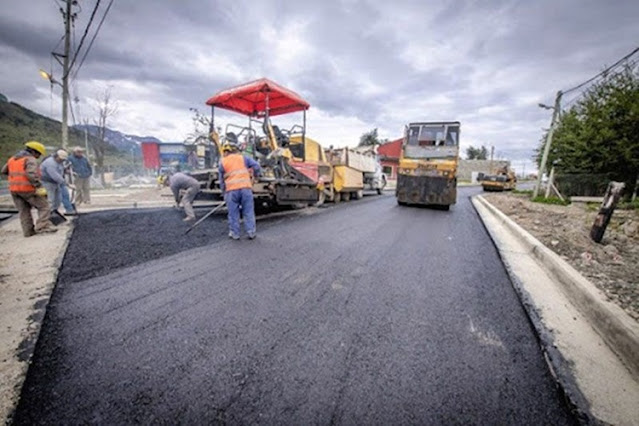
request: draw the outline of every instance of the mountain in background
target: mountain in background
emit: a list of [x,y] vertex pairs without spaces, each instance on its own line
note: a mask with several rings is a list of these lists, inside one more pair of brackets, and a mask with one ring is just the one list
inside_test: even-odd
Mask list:
[[[61,122],[49,118],[34,112],[14,102],[9,102],[5,96],[0,93],[0,163],[4,164],[7,159],[21,149],[28,140],[37,140],[52,149],[61,145]],[[105,138],[111,148],[107,152],[107,157],[118,157],[140,153],[140,142],[146,141],[161,142],[158,138],[151,136],[143,137],[121,133],[107,128]],[[98,127],[94,125],[78,125],[69,127],[69,147],[78,146],[85,146],[85,127],[87,131],[87,143],[90,149],[97,139]]]
[[[119,151],[130,153],[133,150],[139,153],[140,151],[140,142],[152,142],[161,143],[162,141],[152,136],[144,136],[144,137],[126,134],[107,128],[105,132],[105,140]],[[97,138],[99,127],[95,125],[77,125],[72,127],[82,132],[86,129],[89,135]]]

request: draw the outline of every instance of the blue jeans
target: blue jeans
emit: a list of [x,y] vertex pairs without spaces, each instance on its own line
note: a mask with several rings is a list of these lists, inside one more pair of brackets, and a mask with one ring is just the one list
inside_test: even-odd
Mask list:
[[66,185],[61,185],[59,191],[60,189],[60,196],[63,207],[64,205],[65,211],[66,213],[70,213],[75,211],[70,199],[70,195],[68,189]]
[[47,196],[50,206],[52,210],[58,210],[61,203],[64,207],[67,213],[72,212],[75,210],[70,200],[68,189],[65,185],[55,184],[57,183],[45,182],[41,182],[47,191]]
[[228,210],[228,217],[230,233],[234,236],[239,237],[240,235],[240,207],[244,221],[244,228],[249,235],[255,235],[256,229],[254,207],[254,201],[252,189],[240,189],[238,190],[228,191],[225,196]]

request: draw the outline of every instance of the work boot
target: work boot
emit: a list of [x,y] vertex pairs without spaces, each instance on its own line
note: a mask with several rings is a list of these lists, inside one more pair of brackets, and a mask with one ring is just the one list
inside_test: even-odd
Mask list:
[[248,237],[251,241],[252,240],[256,238],[256,233],[248,233]]
[[188,222],[196,220],[196,217],[194,216],[188,216],[183,219],[184,222]]
[[29,237],[36,235],[36,233],[32,228],[32,230],[24,232],[23,235],[28,238]]
[[229,238],[233,239],[234,240],[239,240],[240,238],[239,236],[234,234],[231,231],[229,234]]

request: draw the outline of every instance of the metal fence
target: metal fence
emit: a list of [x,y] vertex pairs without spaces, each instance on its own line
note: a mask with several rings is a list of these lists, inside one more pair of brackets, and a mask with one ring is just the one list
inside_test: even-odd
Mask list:
[[620,177],[613,174],[559,174],[555,176],[555,184],[563,196],[603,196],[610,181],[619,181]]

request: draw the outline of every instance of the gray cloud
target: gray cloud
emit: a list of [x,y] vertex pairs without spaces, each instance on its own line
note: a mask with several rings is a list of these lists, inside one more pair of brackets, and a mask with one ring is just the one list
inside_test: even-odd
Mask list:
[[[585,80],[633,49],[639,39],[639,3],[629,0],[610,2],[580,0],[523,2],[511,1],[464,1],[448,2],[397,0],[390,2],[355,0],[298,1],[280,0],[252,2],[247,0],[191,1],[115,1],[71,91],[81,99],[78,108],[89,115],[89,98],[108,85],[126,110],[113,123],[129,133],[151,134],[166,140],[180,140],[191,128],[189,106],[205,111],[204,101],[219,90],[257,78],[269,77],[308,98],[318,119],[331,121],[308,124],[319,129],[338,128],[352,142],[364,131],[377,127],[391,139],[400,135],[404,124],[410,120],[463,119],[462,146],[492,144],[505,156],[517,161],[530,158],[549,119],[549,113],[536,107],[537,102],[551,103],[555,92]],[[14,3],[0,13],[1,92],[13,100],[48,116],[51,112],[50,87],[37,75],[37,68],[51,68],[50,53],[63,35],[62,18],[55,1],[35,0]],[[83,0],[75,25],[76,45],[86,25],[95,1]],[[327,129],[320,140],[336,145],[340,144]],[[53,76],[60,76],[61,68],[53,61]],[[97,21],[108,3],[102,2]],[[53,97],[59,97],[59,88],[54,87]]]

